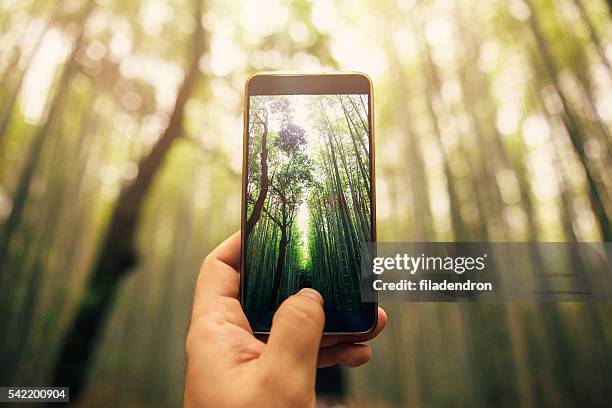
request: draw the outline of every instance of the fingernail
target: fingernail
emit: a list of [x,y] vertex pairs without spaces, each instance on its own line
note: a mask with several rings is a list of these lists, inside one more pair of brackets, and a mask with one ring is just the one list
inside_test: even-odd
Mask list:
[[310,298],[316,301],[322,305],[323,305],[324,301],[320,293],[317,291],[311,288],[304,288],[298,292],[298,295],[305,296]]

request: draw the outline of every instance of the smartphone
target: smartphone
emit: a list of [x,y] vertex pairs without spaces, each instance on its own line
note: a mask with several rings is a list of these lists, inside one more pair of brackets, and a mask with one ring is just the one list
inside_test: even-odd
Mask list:
[[326,320],[324,332],[328,334],[363,333],[375,329],[377,317],[377,302],[362,301],[360,287],[361,243],[375,241],[375,202],[373,108],[372,82],[364,73],[345,73],[295,74],[263,73],[250,76],[245,86],[242,209],[241,303],[254,333],[269,333],[274,312],[285,299],[305,287],[312,287],[323,295]]

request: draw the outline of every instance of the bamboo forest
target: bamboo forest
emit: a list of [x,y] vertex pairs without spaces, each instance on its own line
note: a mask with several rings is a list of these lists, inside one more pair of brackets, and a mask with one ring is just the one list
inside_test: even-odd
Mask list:
[[[185,368],[185,341],[200,264],[209,252],[241,226],[244,84],[249,75],[263,71],[362,71],[372,77],[376,142],[376,234],[378,241],[403,242],[535,242],[612,242],[612,6],[605,0],[1,0],[0,9],[0,386],[70,384],[71,406],[174,407],[182,405]],[[332,367],[318,371],[318,396],[330,406],[373,407],[607,406],[612,398],[612,305],[608,302],[525,302],[385,303],[389,325],[372,343],[373,358],[366,366],[355,369]],[[357,300],[340,295],[351,282],[354,242],[368,239],[369,205],[364,99],[361,95],[324,95],[317,98],[255,98],[252,103],[249,199],[248,251],[255,252],[253,304],[267,308],[301,286],[320,287],[326,299],[340,299],[334,307],[351,309]],[[261,165],[262,147],[268,150],[267,170]],[[265,200],[257,201],[267,178]],[[269,128],[264,144],[266,114]]]
[[303,287],[314,287],[324,296],[326,308],[333,310],[361,310],[361,301],[359,292],[360,258],[360,243],[371,241],[369,133],[367,95],[290,95],[286,96],[254,96],[250,98],[248,158],[246,245],[246,307],[255,310],[274,310],[283,300]]

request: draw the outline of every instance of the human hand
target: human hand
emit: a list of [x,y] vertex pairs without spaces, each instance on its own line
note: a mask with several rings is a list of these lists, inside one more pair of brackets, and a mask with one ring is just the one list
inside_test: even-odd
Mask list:
[[338,363],[351,367],[362,365],[371,358],[371,347],[360,343],[372,339],[381,332],[388,320],[382,308],[378,309],[378,324],[372,332],[361,335],[322,337],[324,322],[323,299],[314,289],[305,289],[285,300],[274,315],[271,332],[266,343],[254,336],[238,299],[239,292],[240,232],[237,232],[211,252],[203,262],[196,285],[193,309],[186,343],[187,365],[184,398],[184,407],[315,407],[315,375],[317,367],[327,367]]

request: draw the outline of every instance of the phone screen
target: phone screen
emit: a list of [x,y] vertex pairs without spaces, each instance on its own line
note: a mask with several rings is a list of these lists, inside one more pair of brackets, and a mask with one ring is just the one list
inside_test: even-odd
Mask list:
[[370,304],[362,302],[360,292],[360,261],[361,243],[373,241],[371,149],[369,93],[248,95],[245,199],[244,207],[246,211],[243,232],[244,275],[242,299],[244,308],[251,311],[273,311],[289,296],[306,287],[314,288],[322,294],[326,311],[360,312],[369,308]]

